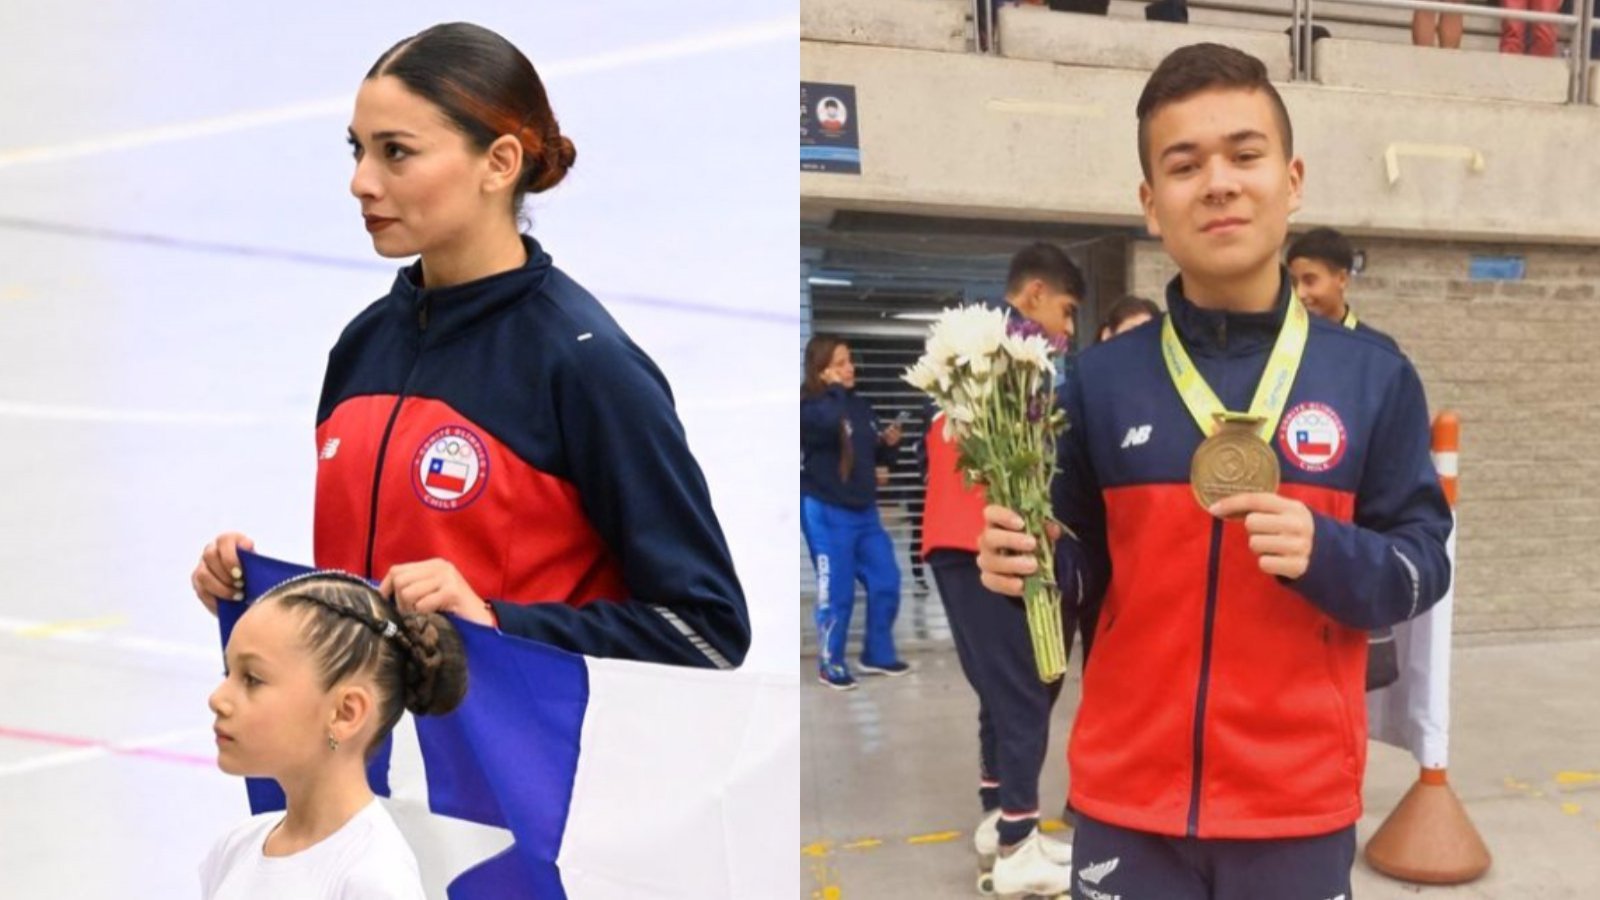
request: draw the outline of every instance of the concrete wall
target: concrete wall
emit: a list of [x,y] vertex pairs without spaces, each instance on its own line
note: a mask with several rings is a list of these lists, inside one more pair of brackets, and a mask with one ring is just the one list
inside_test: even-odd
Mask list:
[[[1593,449],[1600,439],[1600,366],[1594,358],[1592,327],[1600,318],[1600,255],[1590,249],[1368,239],[1356,242],[1367,252],[1367,270],[1353,281],[1349,297],[1363,320],[1395,337],[1422,374],[1432,412],[1451,408],[1462,416],[1456,631],[1464,633],[1600,626],[1600,458]],[[1130,289],[1158,299],[1176,270],[1157,242],[1136,241],[1127,250]],[[1519,282],[1468,281],[1468,262],[1472,253],[1519,254],[1526,258],[1527,278]]]
[[1571,71],[1565,60],[1470,50],[1447,50],[1364,41],[1329,38],[1315,42],[1313,55],[1315,79],[1322,85],[1370,90],[1490,100],[1509,100],[1533,103],[1563,103],[1567,100]]
[[1168,53],[1191,43],[1210,42],[1233,46],[1262,60],[1272,80],[1288,80],[1291,75],[1290,45],[1284,34],[1201,25],[1175,26],[1171,23],[1124,20],[1054,12],[1044,7],[1002,7],[998,34],[1003,55],[1009,58],[1060,62],[1079,66],[1153,70]]
[[966,0],[871,0],[867,2],[836,0],[808,1],[801,3],[801,34],[811,40],[956,52],[963,52],[968,44],[970,2]]
[[[1138,224],[1134,104],[1148,74],[1141,71],[891,48],[802,41],[802,79],[856,85],[862,146],[862,175],[801,173],[802,210],[811,221],[841,207],[948,215],[1121,224]],[[1600,244],[1600,220],[1594,201],[1600,194],[1600,108],[1396,94],[1298,83],[1279,86],[1296,126],[1296,149],[1307,161],[1306,203],[1300,219],[1357,233],[1421,238]],[[1055,14],[1063,18],[1105,26],[1105,19]]]

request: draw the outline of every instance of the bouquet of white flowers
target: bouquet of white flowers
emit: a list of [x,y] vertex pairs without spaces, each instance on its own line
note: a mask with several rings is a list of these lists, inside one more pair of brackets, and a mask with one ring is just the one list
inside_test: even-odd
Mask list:
[[1066,426],[1065,413],[1055,405],[1053,353],[1065,349],[1065,340],[1053,341],[1033,322],[1012,320],[1006,312],[976,304],[947,310],[931,328],[924,356],[902,376],[906,382],[930,395],[945,415],[944,436],[957,442],[960,466],[968,484],[983,484],[988,502],[1015,510],[1025,519],[1027,533],[1037,540],[1038,573],[1025,579],[1024,602],[1039,675],[1047,683],[1062,677],[1066,667],[1060,592],[1054,576],[1054,546],[1045,533],[1051,517],[1050,483],[1056,471],[1056,440]]

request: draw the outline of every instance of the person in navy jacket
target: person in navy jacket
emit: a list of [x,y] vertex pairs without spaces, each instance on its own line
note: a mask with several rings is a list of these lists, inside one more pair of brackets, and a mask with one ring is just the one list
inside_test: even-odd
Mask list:
[[861,580],[867,591],[867,618],[860,667],[865,672],[895,676],[911,671],[895,650],[892,631],[900,600],[900,575],[891,539],[881,524],[876,503],[876,467],[889,465],[898,451],[902,431],[897,423],[882,428],[868,401],[855,394],[855,370],[848,345],[840,338],[816,335],[807,343],[801,403],[802,495],[802,526],[815,566],[818,593],[815,614],[819,645],[819,681],[837,690],[851,690],[857,685],[844,656],[856,582]]
[[[1310,313],[1371,337],[1399,350],[1399,345],[1389,335],[1372,327],[1368,321],[1359,318],[1345,297],[1349,281],[1355,269],[1355,251],[1344,235],[1332,228],[1316,228],[1297,238],[1286,252],[1286,264],[1293,279],[1297,295]],[[1398,658],[1393,629],[1386,627],[1373,631],[1369,637],[1369,646],[1366,685],[1368,692],[1387,686],[1398,679]]]
[[[664,375],[590,294],[558,268],[539,242],[518,232],[523,197],[555,187],[576,160],[574,145],[560,130],[536,71],[519,50],[493,31],[460,23],[432,27],[383,53],[361,84],[348,134],[356,167],[350,186],[380,256],[421,258],[401,270],[388,293],[352,320],[331,352],[316,420],[315,564],[376,579],[403,611],[444,612],[574,652],[689,666],[728,668],[740,664],[751,640],[746,604],[701,471],[690,452]],[[191,580],[206,605],[241,590],[237,550],[254,548],[246,536],[231,531],[207,545]]]
[[[1306,313],[1277,259],[1305,177],[1285,108],[1260,61],[1229,47],[1201,43],[1173,51],[1151,76],[1137,106],[1144,220],[1180,268],[1167,290],[1168,316],[1085,352],[1064,394],[1069,431],[1063,436],[1052,507],[1065,528],[1057,559],[1083,605],[1100,607],[1069,751],[1076,895],[1195,900],[1349,895],[1366,750],[1364,674],[1368,631],[1418,616],[1444,595],[1452,575],[1444,547],[1453,523],[1431,460],[1428,412],[1420,378],[1405,357],[1381,341]],[[979,547],[985,586],[1015,596],[1035,566],[1017,513],[990,505]],[[1261,465],[1264,453],[1280,478],[1275,492],[1259,485],[1202,504],[1203,490]],[[1194,463],[1197,448],[1220,433],[1215,411],[1261,445],[1232,443],[1209,470]]]

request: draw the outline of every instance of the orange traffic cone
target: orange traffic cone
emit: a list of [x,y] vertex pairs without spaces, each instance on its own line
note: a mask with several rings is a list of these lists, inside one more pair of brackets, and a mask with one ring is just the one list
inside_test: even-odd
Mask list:
[[1374,869],[1386,875],[1406,881],[1431,884],[1459,884],[1474,880],[1484,874],[1491,865],[1491,854],[1446,779],[1446,770],[1423,768],[1418,782],[1414,784],[1367,844],[1364,857]]

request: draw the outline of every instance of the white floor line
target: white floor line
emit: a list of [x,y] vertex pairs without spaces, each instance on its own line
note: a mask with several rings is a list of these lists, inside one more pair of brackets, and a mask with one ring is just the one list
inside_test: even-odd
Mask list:
[[[336,97],[100,136],[61,144],[22,148],[0,153],[0,170],[25,164],[68,160],[116,151],[187,140],[310,119],[348,115],[353,101],[349,94]],[[612,70],[774,42],[799,40],[798,18],[786,17],[711,31],[672,40],[649,43],[575,59],[556,61],[538,66],[542,79]]]
[[191,728],[111,743],[106,746],[78,748],[49,754],[0,766],[0,778],[31,773],[95,760],[116,755],[125,755],[117,751],[149,749],[202,740],[213,733],[208,729]]

